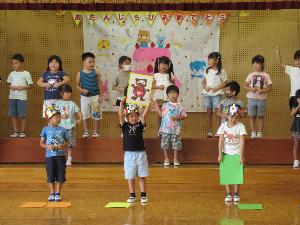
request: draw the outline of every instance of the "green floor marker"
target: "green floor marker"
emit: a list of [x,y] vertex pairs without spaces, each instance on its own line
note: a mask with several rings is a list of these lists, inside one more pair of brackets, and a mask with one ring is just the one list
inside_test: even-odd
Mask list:
[[262,204],[239,204],[238,207],[239,209],[244,210],[262,210],[263,208]]
[[126,208],[130,207],[132,203],[122,202],[110,202],[104,207],[107,208]]

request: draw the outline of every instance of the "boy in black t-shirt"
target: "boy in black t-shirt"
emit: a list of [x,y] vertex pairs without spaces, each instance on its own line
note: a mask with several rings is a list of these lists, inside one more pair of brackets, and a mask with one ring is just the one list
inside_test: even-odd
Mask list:
[[[145,150],[143,136],[143,132],[145,125],[145,118],[149,110],[150,104],[146,108],[140,118],[138,107],[139,106],[128,104],[124,113],[126,97],[124,97],[120,103],[119,114],[120,127],[121,127],[123,134],[123,140],[124,160],[125,179],[129,180],[128,181],[130,196],[127,202],[131,203],[135,202],[136,198],[135,191],[135,178],[139,176],[139,181],[141,193],[141,203],[147,203],[146,190],[146,178],[149,174],[148,169],[148,165],[147,156]],[[126,116],[127,121],[124,120]]]

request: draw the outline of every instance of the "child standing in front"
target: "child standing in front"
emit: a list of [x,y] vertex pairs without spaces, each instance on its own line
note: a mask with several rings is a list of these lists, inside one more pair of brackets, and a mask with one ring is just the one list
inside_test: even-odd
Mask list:
[[166,168],[170,166],[169,154],[169,150],[174,150],[174,156],[173,163],[176,168],[180,165],[178,157],[178,152],[182,149],[181,134],[182,122],[187,116],[186,112],[180,103],[178,103],[179,89],[176,85],[171,85],[166,88],[166,93],[169,99],[169,102],[164,103],[161,109],[157,102],[156,103],[158,113],[160,117],[162,117],[161,125],[159,131],[161,135],[161,147],[164,153],[164,167]]
[[[252,60],[252,63],[254,71],[247,76],[246,81],[244,86],[246,90],[248,90],[247,96],[248,100],[248,114],[250,123],[251,133],[251,138],[262,138],[262,131],[264,126],[265,118],[264,119],[266,109],[267,99],[267,93],[271,91],[272,87],[272,82],[270,77],[264,70],[265,65],[265,61],[264,57],[260,55],[256,55]],[[258,130],[256,127],[256,117],[258,120]]]
[[62,201],[61,194],[62,184],[66,181],[65,177],[66,169],[66,159],[65,155],[64,150],[68,145],[67,130],[59,125],[61,121],[61,117],[60,112],[55,106],[48,106],[45,111],[45,116],[48,121],[48,126],[44,127],[41,134],[40,146],[46,150],[46,168],[48,180],[50,191],[50,195],[47,201]]
[[[82,114],[79,109],[76,103],[72,101],[71,102],[72,89],[70,85],[64,85],[61,87],[61,91],[62,99],[55,103],[55,106],[60,110],[61,116],[61,123],[58,125],[64,127],[67,131],[68,136],[69,140],[68,151],[68,156],[66,164],[68,166],[72,166],[72,151],[73,149],[76,145],[76,124],[80,124],[82,120]],[[77,113],[78,120],[76,120],[76,115]]]
[[120,103],[124,96],[124,92],[126,87],[128,87],[129,77],[130,77],[131,63],[131,58],[130,58],[127,56],[121,56],[119,59],[119,66],[120,72],[116,77],[113,82],[112,87],[112,89],[118,92],[117,95],[116,106],[120,106]]
[[[213,52],[208,55],[208,62],[209,66],[207,69],[202,82],[203,88],[202,95],[203,93],[203,103],[207,110],[208,122],[208,132],[207,137],[209,138],[213,137],[212,128],[212,122],[213,112],[217,107],[219,104],[221,100],[222,95],[224,94],[222,89],[224,88],[227,82],[227,75],[224,69],[222,69],[222,65],[221,54],[218,52]],[[219,117],[218,119],[219,123],[220,123]]]
[[99,122],[102,116],[101,117],[100,105],[101,101],[100,92],[100,84],[101,86],[100,78],[100,74],[98,74],[94,68],[95,66],[95,54],[88,52],[82,54],[83,69],[77,75],[76,84],[76,88],[80,91],[81,95],[81,111],[83,115],[83,124],[84,128],[83,137],[85,138],[89,137],[89,133],[88,124],[89,118],[93,118],[93,126],[94,130],[92,135],[93,139],[99,137]]
[[[219,148],[218,163],[222,163],[224,155],[240,155],[240,162],[236,162],[243,164],[245,163],[245,140],[246,130],[244,125],[238,121],[240,111],[240,107],[235,104],[229,105],[228,116],[228,121],[221,124],[221,125],[217,133],[219,136]],[[235,203],[240,201],[239,193],[240,184],[226,184],[226,193],[225,202],[231,202],[233,199]],[[236,174],[232,174],[232,176],[236,177]],[[233,173],[238,171],[232,171]],[[233,190],[233,196],[231,195]]]
[[124,156],[124,163],[125,177],[128,181],[130,196],[127,202],[131,203],[135,202],[136,198],[135,189],[135,178],[139,176],[139,180],[141,195],[141,203],[147,203],[146,188],[146,178],[149,174],[148,169],[148,165],[147,156],[145,151],[145,147],[144,143],[143,134],[146,123],[145,119],[147,114],[149,110],[150,104],[146,107],[141,116],[139,115],[139,111],[137,105],[128,105],[126,109],[126,115],[124,112],[126,97],[124,97],[120,103],[119,116],[120,126],[123,132],[123,148],[125,153]]
[[61,99],[60,90],[61,92],[61,86],[70,82],[70,78],[64,72],[62,66],[62,61],[60,57],[56,55],[53,55],[48,58],[48,64],[47,71],[43,73],[39,79],[38,78],[37,85],[40,87],[44,88],[44,99],[42,113],[43,113],[43,117],[45,117],[45,112],[47,108],[48,107],[54,104],[60,99]]
[[33,87],[33,82],[31,76],[29,72],[24,70],[23,66],[24,62],[24,57],[20,54],[16,54],[11,58],[12,62],[12,66],[14,70],[9,75],[7,81],[10,90],[9,99],[9,108],[8,113],[12,120],[14,132],[10,137],[15,138],[19,137],[22,138],[26,137],[25,131],[27,111],[27,91]]

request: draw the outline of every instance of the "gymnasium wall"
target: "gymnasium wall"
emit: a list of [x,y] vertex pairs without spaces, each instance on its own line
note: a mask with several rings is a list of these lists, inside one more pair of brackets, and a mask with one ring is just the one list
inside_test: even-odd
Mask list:
[[[229,19],[221,29],[220,50],[223,57],[223,64],[228,74],[230,80],[235,80],[242,84],[248,73],[252,71],[251,60],[254,55],[261,54],[266,57],[266,70],[270,75],[273,81],[273,91],[269,94],[264,135],[270,137],[289,137],[290,118],[288,106],[289,88],[289,79],[275,63],[274,50],[275,45],[279,45],[282,51],[282,57],[287,64],[293,64],[293,54],[299,46],[300,36],[299,32],[300,10],[281,10],[279,11],[250,11],[244,12],[230,11]],[[40,75],[47,68],[47,58],[54,53],[62,57],[64,70],[71,78],[72,82],[74,99],[79,106],[79,94],[75,89],[75,75],[81,68],[81,61],[80,57],[83,50],[83,43],[82,26],[76,27],[69,13],[62,16],[57,16],[54,11],[0,11],[0,76],[5,81],[11,69],[10,58],[14,53],[22,53],[25,57],[25,69],[31,72],[33,80],[36,82]],[[47,122],[41,118],[41,109],[43,98],[43,90],[35,85],[33,89],[29,91],[29,106],[27,132],[28,136],[39,136],[41,129]],[[184,122],[183,137],[196,138],[206,136],[206,113],[189,113],[187,118]],[[0,137],[7,137],[12,131],[11,122],[7,115],[8,87],[5,83],[1,87],[0,98]],[[118,126],[117,113],[104,113],[101,122],[101,136],[110,137],[119,137],[121,132]],[[158,128],[155,113],[150,113],[147,119],[147,126],[146,137],[156,137]],[[245,91],[241,90],[240,97],[246,104]],[[248,119],[243,119],[248,131]],[[79,127],[77,135],[81,135],[81,127]]]

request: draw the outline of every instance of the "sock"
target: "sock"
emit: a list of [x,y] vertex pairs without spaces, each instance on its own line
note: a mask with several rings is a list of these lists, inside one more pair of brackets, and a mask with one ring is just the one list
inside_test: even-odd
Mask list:
[[146,192],[141,192],[141,197],[143,197],[141,198],[146,197]]
[[232,194],[230,192],[225,194],[227,195],[227,196]]
[[130,197],[135,198],[136,196],[136,194],[134,193],[130,193]]
[[239,195],[238,192],[234,192],[234,195],[238,196]]
[[59,191],[58,193],[55,194],[57,195],[61,196],[60,195]]

